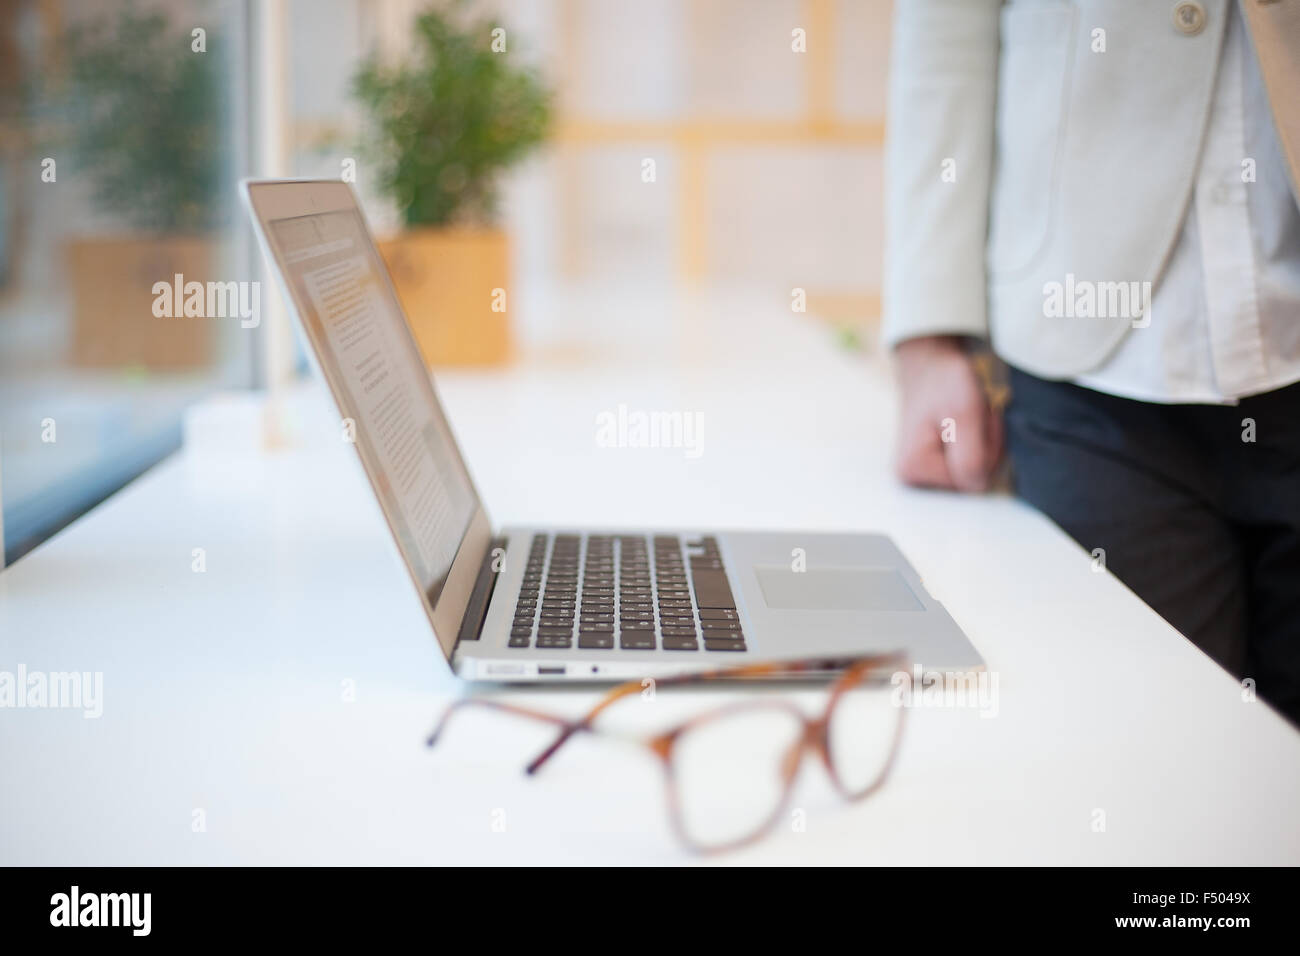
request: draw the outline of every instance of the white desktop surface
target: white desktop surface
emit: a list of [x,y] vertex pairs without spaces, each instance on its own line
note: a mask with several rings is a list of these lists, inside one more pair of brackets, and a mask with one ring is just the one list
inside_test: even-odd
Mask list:
[[[1300,735],[1175,632],[1042,516],[1006,496],[966,497],[900,488],[889,473],[893,394],[882,365],[833,349],[827,331],[805,316],[775,316],[672,333],[651,360],[532,360],[503,371],[441,375],[439,387],[481,493],[495,523],[885,530],[896,540],[998,676],[997,716],[970,709],[914,709],[890,784],[864,804],[840,803],[813,760],[806,764],[791,808],[804,811],[759,844],[709,862],[891,864],[1300,864]],[[296,428],[279,452],[196,446],[158,467],[0,575],[0,670],[102,671],[103,716],[87,720],[77,711],[0,709],[0,864],[673,863],[691,860],[670,834],[658,765],[633,745],[587,737],[575,739],[534,779],[521,769],[551,732],[506,717],[465,714],[435,751],[422,744],[443,705],[465,690],[441,659],[350,448],[333,439],[324,392],[313,382],[286,399]],[[594,418],[621,405],[704,414],[704,451],[598,448]],[[738,688],[625,702],[611,718],[622,728],[648,728],[738,694],[789,693],[811,709],[819,693]],[[518,700],[576,715],[598,690],[509,691]],[[193,549],[204,548],[207,571],[193,572]]]

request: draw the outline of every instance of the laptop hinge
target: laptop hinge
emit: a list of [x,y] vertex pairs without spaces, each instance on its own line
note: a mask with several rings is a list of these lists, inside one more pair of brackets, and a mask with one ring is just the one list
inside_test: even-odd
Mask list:
[[491,539],[487,552],[481,565],[463,618],[457,642],[479,640],[492,595],[499,575],[494,567],[504,554],[508,539],[503,536]]

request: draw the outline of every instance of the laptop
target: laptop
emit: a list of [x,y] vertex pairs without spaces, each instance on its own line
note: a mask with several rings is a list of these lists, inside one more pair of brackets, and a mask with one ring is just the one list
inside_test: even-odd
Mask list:
[[620,681],[769,660],[844,657],[902,650],[928,670],[973,670],[983,667],[979,654],[890,539],[878,534],[699,529],[494,527],[475,489],[351,186],[338,181],[245,181],[243,190],[260,242],[339,410],[437,641],[454,671],[465,679],[500,682]]

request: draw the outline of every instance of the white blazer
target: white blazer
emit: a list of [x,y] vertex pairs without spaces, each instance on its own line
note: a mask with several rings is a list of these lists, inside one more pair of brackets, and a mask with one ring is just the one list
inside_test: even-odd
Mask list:
[[[997,353],[1015,366],[1047,378],[1072,378],[1100,366],[1140,318],[1130,314],[1061,318],[1046,301],[1046,290],[1067,282],[1157,284],[1177,240],[1193,190],[1230,0],[946,0],[897,0],[895,14],[887,147],[887,236],[883,331],[888,345],[927,333],[990,337]],[[1296,195],[1300,174],[1300,0],[1241,0]]]

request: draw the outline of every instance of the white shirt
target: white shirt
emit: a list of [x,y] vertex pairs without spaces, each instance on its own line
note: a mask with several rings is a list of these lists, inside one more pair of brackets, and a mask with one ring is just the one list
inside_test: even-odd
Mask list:
[[1300,209],[1293,197],[1260,72],[1236,4],[1232,3],[1198,172],[1185,223],[1165,271],[1152,294],[1149,326],[1132,328],[1100,368],[1074,379],[1078,384],[1123,397],[1162,403],[1234,403],[1237,399],[1300,381]]

